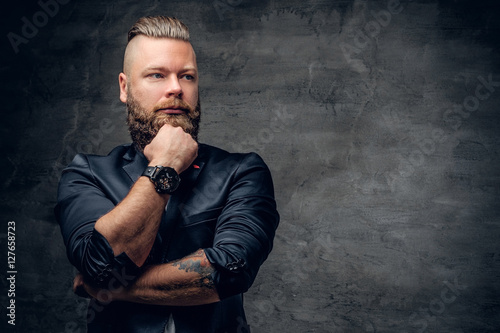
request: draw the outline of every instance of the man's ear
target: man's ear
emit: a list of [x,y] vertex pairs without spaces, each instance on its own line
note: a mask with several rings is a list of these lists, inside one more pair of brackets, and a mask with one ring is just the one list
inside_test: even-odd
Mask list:
[[128,102],[127,101],[127,77],[123,72],[119,74],[119,78],[120,94],[120,100],[124,103]]

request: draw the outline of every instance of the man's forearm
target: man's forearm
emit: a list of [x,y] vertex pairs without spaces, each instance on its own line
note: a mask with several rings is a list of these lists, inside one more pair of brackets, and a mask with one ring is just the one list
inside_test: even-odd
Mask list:
[[180,260],[171,263],[155,266],[148,267],[135,283],[129,288],[125,289],[123,293],[118,297],[122,300],[139,303],[176,306],[189,306],[206,304],[220,301],[218,296],[211,275],[215,270],[208,261],[203,250],[200,250],[195,253]]
[[154,186],[146,177],[140,177],[134,185],[125,199],[107,214],[101,217],[95,224],[95,229],[106,238],[113,250],[115,256],[125,252],[132,261],[138,266],[142,266],[146,259],[153,245],[165,207],[169,199],[169,195],[163,194],[159,194],[155,191]]
[[[111,211],[96,222],[95,228],[110,244],[115,256],[125,252],[130,259],[138,266],[142,266],[147,258],[154,243],[158,230],[162,215],[169,198],[169,194],[160,194],[156,192],[155,187],[151,181],[145,177],[140,177],[136,182],[124,200]],[[155,137],[144,149],[144,155],[152,166],[162,165],[171,167],[179,174],[188,168],[197,156],[198,145],[189,134],[184,132],[182,128],[165,124],[160,129]]]
[[103,293],[100,289],[92,288],[90,285],[84,284],[82,279],[78,277],[75,280],[75,290],[83,286],[87,292],[93,297],[99,299],[100,295],[106,295],[106,301],[124,301],[147,304],[175,306],[191,306],[207,304],[216,302],[220,300],[211,277],[214,269],[206,257],[204,251],[201,249],[191,255],[170,263],[146,267],[144,271],[138,279],[130,286],[126,288],[122,287],[116,290],[108,290]]

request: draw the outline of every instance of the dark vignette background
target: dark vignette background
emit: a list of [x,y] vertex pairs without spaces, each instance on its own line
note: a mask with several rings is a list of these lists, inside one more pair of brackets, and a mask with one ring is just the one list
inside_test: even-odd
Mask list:
[[[499,301],[500,255],[499,182],[500,22],[497,1],[403,1],[387,16],[391,1],[251,1],[247,0],[185,1],[65,1],[44,18],[40,2],[17,1],[2,9],[1,90],[2,104],[0,177],[1,181],[1,332],[83,332],[86,301],[71,294],[73,268],[68,264],[58,227],[52,215],[59,173],[77,152],[105,154],[119,143],[128,142],[123,106],[119,103],[117,81],[128,28],[139,16],[163,13],[179,17],[189,25],[201,72],[202,124],[200,140],[232,151],[258,151],[272,169],[282,220],[273,252],[245,299],[252,332],[495,332],[500,329]],[[7,221],[16,221],[16,327],[7,325]],[[23,16],[32,23],[34,16],[39,20],[38,30],[15,52],[7,37],[10,31],[22,36]]]

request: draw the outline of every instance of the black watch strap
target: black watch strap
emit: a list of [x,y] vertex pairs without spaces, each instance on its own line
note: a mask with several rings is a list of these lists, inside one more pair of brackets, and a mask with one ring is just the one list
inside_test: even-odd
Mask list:
[[147,166],[142,175],[148,177],[155,186],[156,192],[163,194],[171,194],[178,188],[180,181],[179,175],[177,173],[174,169],[170,167],[156,166]]
[[158,167],[156,166],[147,166],[142,175],[147,177],[152,178],[154,174]]

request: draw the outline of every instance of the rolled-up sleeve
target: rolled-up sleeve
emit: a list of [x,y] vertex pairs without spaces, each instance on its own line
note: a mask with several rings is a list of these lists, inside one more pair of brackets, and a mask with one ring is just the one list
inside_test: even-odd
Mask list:
[[270,172],[267,166],[257,154],[252,153],[245,156],[232,176],[232,184],[226,204],[217,222],[213,247],[204,249],[208,259],[216,269],[213,278],[216,288],[221,299],[247,291],[253,283],[261,265],[267,258],[273,246],[274,235],[279,222],[279,216],[276,207],[273,184]]
[[114,208],[116,204],[107,197],[92,174],[86,155],[77,155],[69,166],[64,169],[59,183],[57,203],[54,212],[60,226],[69,261],[82,273],[87,280],[97,286],[107,288],[118,284],[125,285],[133,281],[141,269],[135,265],[125,253],[115,256],[111,247],[106,239],[94,229],[95,222]]

